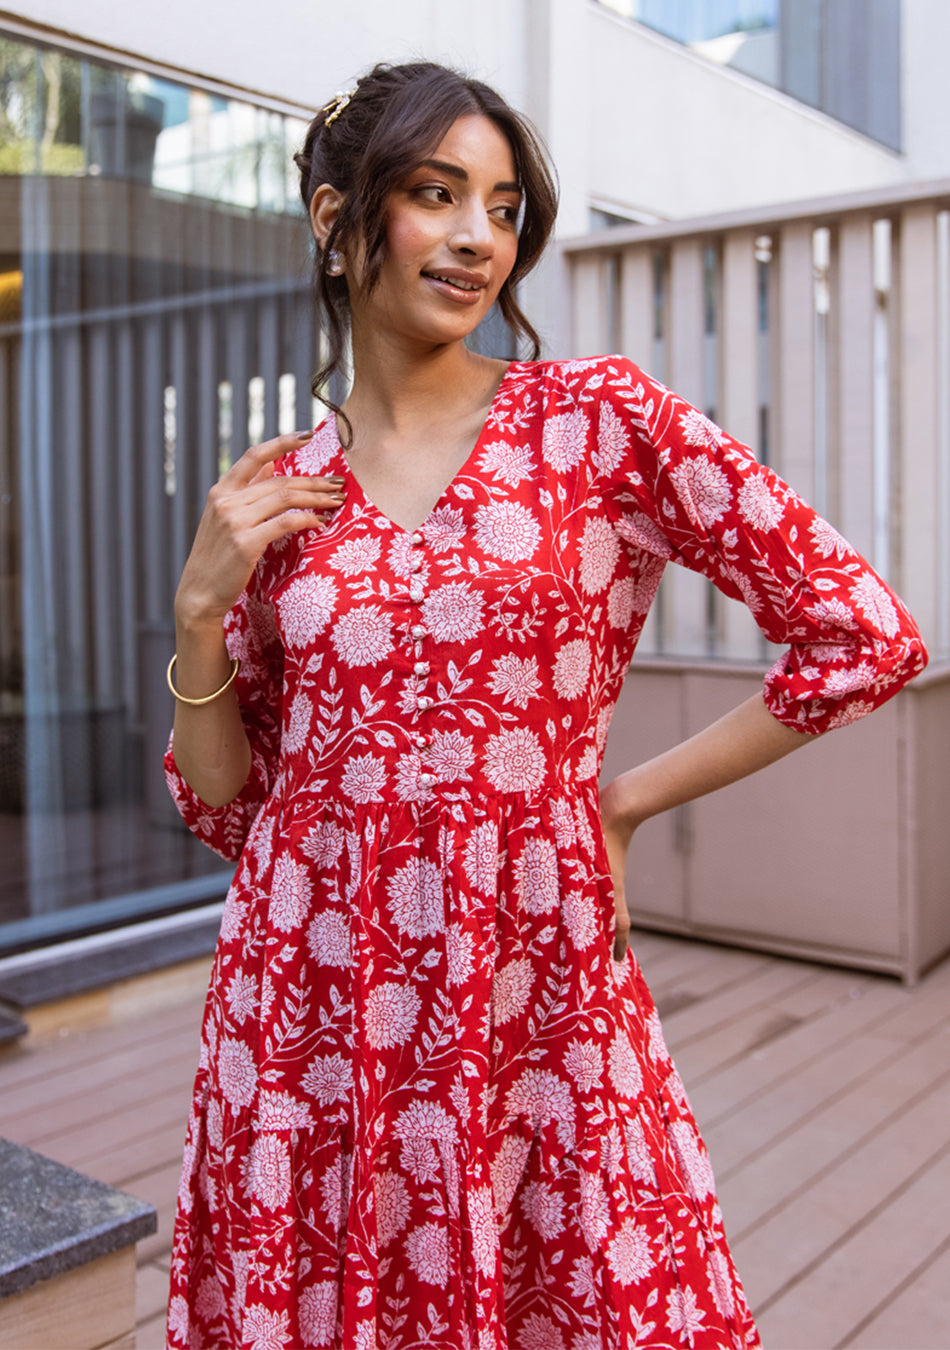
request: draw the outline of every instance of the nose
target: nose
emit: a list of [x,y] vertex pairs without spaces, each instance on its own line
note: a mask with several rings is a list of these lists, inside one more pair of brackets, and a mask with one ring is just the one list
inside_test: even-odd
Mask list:
[[483,203],[475,198],[467,198],[460,206],[454,222],[449,244],[454,251],[480,258],[490,257],[494,253],[495,243],[491,219]]

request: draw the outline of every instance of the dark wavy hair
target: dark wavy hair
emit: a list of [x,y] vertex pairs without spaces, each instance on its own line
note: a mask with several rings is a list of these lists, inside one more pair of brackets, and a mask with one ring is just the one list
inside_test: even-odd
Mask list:
[[301,175],[301,196],[308,213],[314,192],[322,184],[329,184],[342,194],[343,203],[323,248],[317,244],[313,286],[328,338],[326,358],[313,379],[313,393],[335,412],[340,412],[326,392],[329,378],[341,368],[349,323],[348,289],[344,277],[328,274],[327,261],[330,251],[359,241],[365,246],[366,270],[363,284],[369,292],[377,285],[386,250],[386,202],[391,191],[434,150],[458,117],[483,114],[501,130],[511,147],[523,203],[515,265],[497,296],[500,310],[516,337],[528,340],[533,360],[541,353],[538,335],[518,304],[514,290],[540,258],[554,225],[558,199],[556,179],[541,139],[526,119],[489,86],[436,63],[422,62],[398,65],[378,64],[359,80],[349,103],[335,117],[333,104],[321,110],[311,122],[302,151],[293,157]]

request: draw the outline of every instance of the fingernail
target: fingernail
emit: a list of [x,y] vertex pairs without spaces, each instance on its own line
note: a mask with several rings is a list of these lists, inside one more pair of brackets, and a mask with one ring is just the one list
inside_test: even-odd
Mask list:
[[309,440],[313,434],[311,430],[304,430],[294,433],[297,439],[305,440]]
[[344,487],[346,483],[345,477],[329,477],[326,481],[332,485],[340,487]]

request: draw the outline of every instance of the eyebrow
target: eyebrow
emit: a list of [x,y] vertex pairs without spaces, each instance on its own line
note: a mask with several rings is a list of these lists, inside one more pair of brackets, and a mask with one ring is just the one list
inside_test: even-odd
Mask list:
[[[426,159],[419,164],[418,168],[430,168],[452,177],[461,182],[469,182],[469,173],[459,166],[448,162],[435,159]],[[509,192],[521,195],[522,189],[517,182],[502,181],[495,184],[493,190],[497,192]]]

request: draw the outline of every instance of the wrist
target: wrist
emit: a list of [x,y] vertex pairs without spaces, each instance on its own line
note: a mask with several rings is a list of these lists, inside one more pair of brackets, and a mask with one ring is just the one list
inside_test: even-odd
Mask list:
[[224,614],[209,609],[197,600],[179,595],[175,599],[174,612],[175,626],[179,641],[183,638],[204,639],[223,636],[223,628]]

